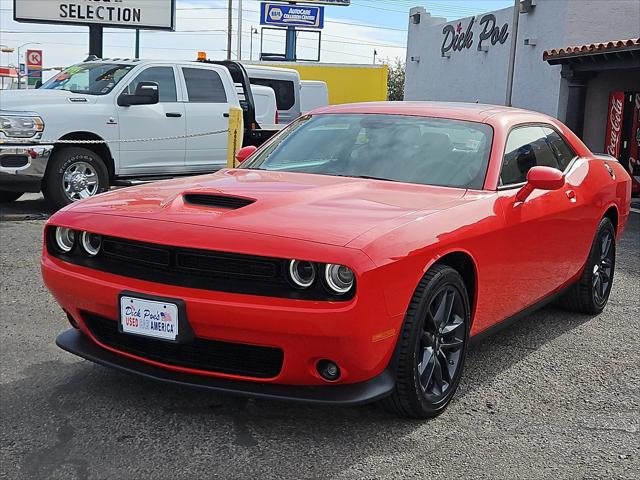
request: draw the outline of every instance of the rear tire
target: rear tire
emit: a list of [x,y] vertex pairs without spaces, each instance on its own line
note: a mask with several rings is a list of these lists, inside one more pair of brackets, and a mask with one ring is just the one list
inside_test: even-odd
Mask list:
[[609,218],[603,218],[599,225],[584,269],[579,279],[559,301],[560,306],[570,311],[592,315],[601,313],[606,306],[612,287],[615,269],[615,228]]
[[404,324],[398,339],[396,383],[393,393],[381,402],[386,409],[404,416],[414,418],[432,418],[442,413],[451,400],[459,384],[467,351],[470,323],[470,309],[467,290],[460,274],[450,267],[436,264],[425,275],[420,282],[413,296],[406,314]]
[[15,201],[21,197],[24,193],[25,192],[20,192],[8,191],[0,190],[0,203],[9,203]]
[[45,199],[57,209],[79,200],[93,196],[108,190],[109,186],[109,174],[103,159],[96,153],[86,148],[78,147],[69,147],[56,152],[48,168],[43,183],[43,192]]

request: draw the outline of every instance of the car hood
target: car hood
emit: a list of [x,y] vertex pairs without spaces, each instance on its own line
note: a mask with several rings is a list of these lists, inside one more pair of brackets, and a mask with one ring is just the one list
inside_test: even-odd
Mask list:
[[[400,218],[419,211],[421,217],[453,206],[462,202],[467,190],[344,177],[241,169],[225,170],[210,175],[163,181],[112,191],[77,203],[65,208],[65,212],[91,213],[206,226],[270,235],[343,246],[371,229],[388,224],[390,229],[397,225]],[[203,195],[208,199],[219,200],[219,196],[230,197],[252,203],[234,209],[190,203],[188,195]]]
[[43,107],[50,105],[59,105],[62,103],[95,103],[95,96],[79,94],[60,90],[39,89],[37,90],[3,90],[0,94],[0,108],[4,110],[22,112],[26,111],[40,113]]

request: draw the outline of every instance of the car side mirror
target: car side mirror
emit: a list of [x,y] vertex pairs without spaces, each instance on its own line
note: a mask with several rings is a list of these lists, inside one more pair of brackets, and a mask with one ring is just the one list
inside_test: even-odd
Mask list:
[[238,164],[242,164],[248,158],[257,150],[256,146],[251,145],[241,148],[236,154],[236,159],[238,163]]
[[535,189],[551,191],[560,189],[565,185],[565,179],[563,173],[559,170],[555,168],[544,166],[535,166],[528,171],[527,178],[527,183],[516,193],[516,199],[520,202],[524,202]]
[[151,105],[159,103],[159,88],[158,83],[149,81],[140,81],[137,86],[134,94],[129,94],[123,93],[118,98],[118,106],[144,105]]

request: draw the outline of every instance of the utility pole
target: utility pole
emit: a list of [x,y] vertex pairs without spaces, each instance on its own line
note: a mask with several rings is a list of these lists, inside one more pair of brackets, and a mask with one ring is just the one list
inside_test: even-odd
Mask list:
[[240,61],[242,57],[242,17],[243,13],[242,0],[238,0],[238,8],[237,37],[237,60]]
[[520,0],[515,0],[512,24],[511,47],[508,67],[507,88],[506,92],[505,105],[511,107],[512,105],[512,99],[514,75],[517,45],[518,28],[519,20]]
[[232,0],[228,0],[228,20],[227,43],[227,60],[231,60],[232,38],[232,18],[233,2]]

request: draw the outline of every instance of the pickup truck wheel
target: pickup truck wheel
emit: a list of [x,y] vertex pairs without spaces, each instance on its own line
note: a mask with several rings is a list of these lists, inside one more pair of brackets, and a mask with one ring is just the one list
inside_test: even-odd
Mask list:
[[24,192],[20,192],[8,191],[0,190],[0,203],[8,203],[12,202],[16,200],[23,195]]
[[43,192],[45,199],[56,208],[61,208],[76,201],[93,196],[109,189],[109,177],[107,168],[102,158],[98,154],[88,149],[79,147],[63,148],[55,154],[49,167],[43,183]]

